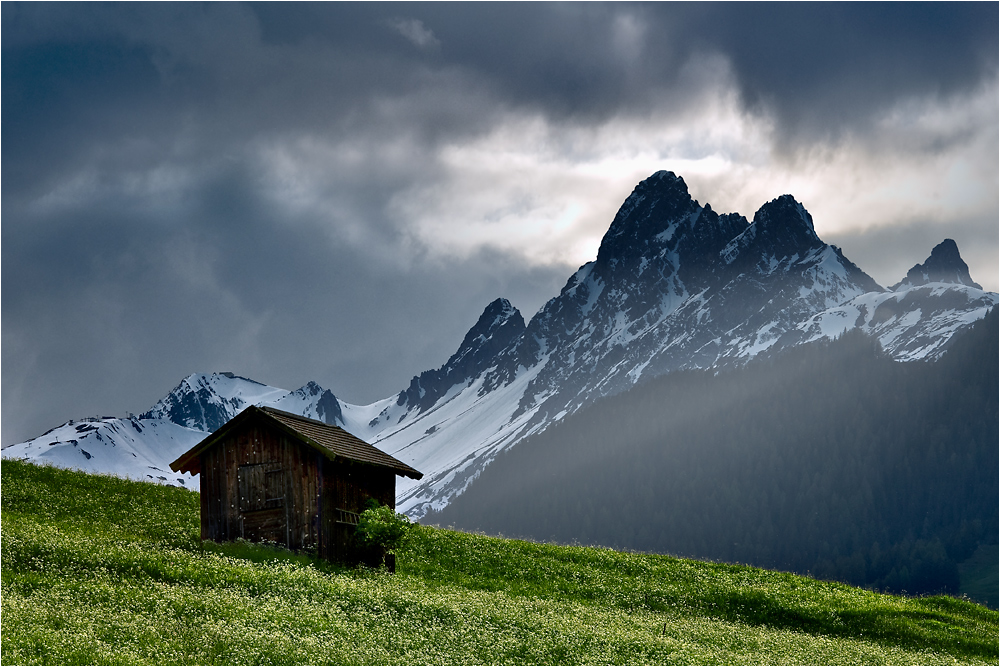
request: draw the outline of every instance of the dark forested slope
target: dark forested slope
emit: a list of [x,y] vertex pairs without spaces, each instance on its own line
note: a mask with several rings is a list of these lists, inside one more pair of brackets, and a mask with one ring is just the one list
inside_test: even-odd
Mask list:
[[833,342],[803,346],[728,373],[677,372],[643,383],[627,393],[602,400],[501,455],[461,497],[426,522],[537,539],[600,545],[746,563],[908,593],[958,592],[958,563],[969,557],[978,545],[998,543],[998,319],[996,309],[987,318],[954,339],[950,351],[935,363],[895,363],[870,339],[853,331]]

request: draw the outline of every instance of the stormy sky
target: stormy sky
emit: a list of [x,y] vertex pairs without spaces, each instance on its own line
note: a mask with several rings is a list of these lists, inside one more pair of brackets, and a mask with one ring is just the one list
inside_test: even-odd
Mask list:
[[229,371],[292,390],[313,379],[349,403],[367,403],[403,390],[413,375],[444,363],[490,301],[504,295],[529,319],[596,250],[617,209],[638,181],[662,168],[679,173],[700,203],[750,216],[766,201],[789,192],[811,211],[818,233],[887,287],[945,238],[955,238],[975,281],[998,290],[998,9],[997,3],[665,4],[96,4],[2,3],[2,443],[20,442],[72,418],[142,412],[191,372]]

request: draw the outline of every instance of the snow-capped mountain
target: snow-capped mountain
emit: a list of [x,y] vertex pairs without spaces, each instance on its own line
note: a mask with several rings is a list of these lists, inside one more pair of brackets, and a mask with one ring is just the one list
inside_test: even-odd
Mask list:
[[139,480],[182,486],[198,490],[198,477],[171,471],[168,464],[199,442],[216,429],[250,405],[272,406],[336,425],[344,425],[340,404],[331,392],[312,382],[292,392],[226,373],[192,374],[141,416],[122,419],[112,417],[92,418],[68,422],[26,442],[3,448],[4,458],[23,458],[91,472],[104,472]]
[[148,419],[103,417],[70,421],[28,441],[6,447],[1,451],[4,458],[24,459],[94,473],[108,473],[131,479],[181,486],[198,490],[198,477],[171,471],[168,464],[207,436],[206,432],[186,427],[164,419]]
[[797,330],[790,333],[784,343],[791,344],[835,337],[852,328],[858,328],[879,339],[883,348],[898,360],[907,361],[938,358],[944,353],[952,334],[982,318],[997,304],[997,294],[983,291],[980,285],[973,281],[954,241],[947,239],[935,247],[927,261],[910,269],[906,278],[888,291],[865,293],[836,307],[824,310],[798,325]]
[[[904,284],[897,293],[885,290],[834,247],[824,243],[815,232],[812,218],[800,203],[786,195],[761,206],[750,223],[738,214],[720,214],[692,199],[682,178],[660,171],[638,185],[620,209],[603,240],[596,260],[581,267],[560,291],[521,329],[522,317],[503,300],[490,305],[470,334],[493,327],[489,345],[492,354],[456,373],[455,357],[439,371],[424,373],[371,423],[370,436],[383,448],[426,473],[422,481],[398,487],[400,507],[416,518],[445,504],[468,485],[499,451],[600,397],[628,389],[644,375],[657,375],[683,368],[709,368],[742,363],[759,354],[859,327],[879,336],[887,350],[903,361],[931,357],[943,350],[953,332],[982,317],[998,297],[973,286],[966,267],[961,283]],[[929,261],[911,275],[961,275],[956,262]],[[839,309],[859,310],[848,324]]]
[[332,424],[343,425],[343,417],[339,402],[331,392],[311,381],[295,392],[273,387],[227,372],[210,374],[195,374],[186,378],[166,396],[139,417],[143,420],[161,419],[205,432],[213,432],[250,405],[274,407]]
[[[859,327],[879,338],[884,348],[898,359],[909,361],[941,355],[953,333],[985,315],[998,298],[973,282],[954,242],[947,240],[891,290],[885,290],[835,248],[817,237],[810,214],[788,194],[763,205],[750,221],[738,214],[720,214],[692,199],[682,178],[660,171],[639,184],[622,205],[603,240],[597,258],[574,273],[561,291],[527,322],[505,298],[490,303],[453,356],[441,367],[421,373],[400,393],[364,407],[345,403],[313,382],[291,392],[230,374],[192,375],[138,419],[71,422],[29,442],[6,448],[2,455],[46,459],[64,465],[174,483],[166,464],[250,404],[269,405],[341,426],[424,473],[422,481],[397,480],[397,507],[417,519],[463,491],[501,450],[601,397],[628,389],[641,378],[685,368],[710,368],[743,363],[755,356]],[[101,439],[76,430],[79,424],[95,425]],[[191,489],[197,480],[182,480]]]
[[150,409],[141,415],[140,419],[162,419],[204,432],[213,432],[234,417],[246,407],[255,404],[265,404],[279,400],[288,394],[287,390],[278,389],[227,372],[208,375],[196,374],[189,376]]
[[930,283],[939,283],[963,285],[981,290],[982,286],[972,280],[967,264],[961,258],[957,244],[951,239],[946,239],[933,249],[929,258],[922,264],[917,264],[908,271],[904,280],[891,287],[892,291],[900,291],[904,289],[926,285]]

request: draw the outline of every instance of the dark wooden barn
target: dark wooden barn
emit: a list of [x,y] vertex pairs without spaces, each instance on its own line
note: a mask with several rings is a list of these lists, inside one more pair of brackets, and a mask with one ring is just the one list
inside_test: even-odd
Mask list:
[[361,562],[377,565],[384,555],[378,550],[360,548],[353,538],[360,513],[369,497],[395,509],[395,475],[421,479],[420,472],[338,427],[272,408],[249,407],[169,465],[174,471],[200,474],[201,538],[221,542],[243,538],[250,541],[271,541],[295,550],[314,550],[321,557],[351,564]]

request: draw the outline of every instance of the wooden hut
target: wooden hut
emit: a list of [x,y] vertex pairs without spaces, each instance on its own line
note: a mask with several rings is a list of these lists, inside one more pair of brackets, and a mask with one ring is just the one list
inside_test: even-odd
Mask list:
[[220,542],[238,539],[275,542],[294,550],[315,550],[321,558],[350,563],[363,562],[374,565],[381,563],[383,554],[374,548],[362,549],[353,538],[359,515],[369,498],[395,508],[395,475],[421,479],[420,472],[338,427],[276,409],[249,407],[169,465],[174,471],[200,474],[201,538]]

